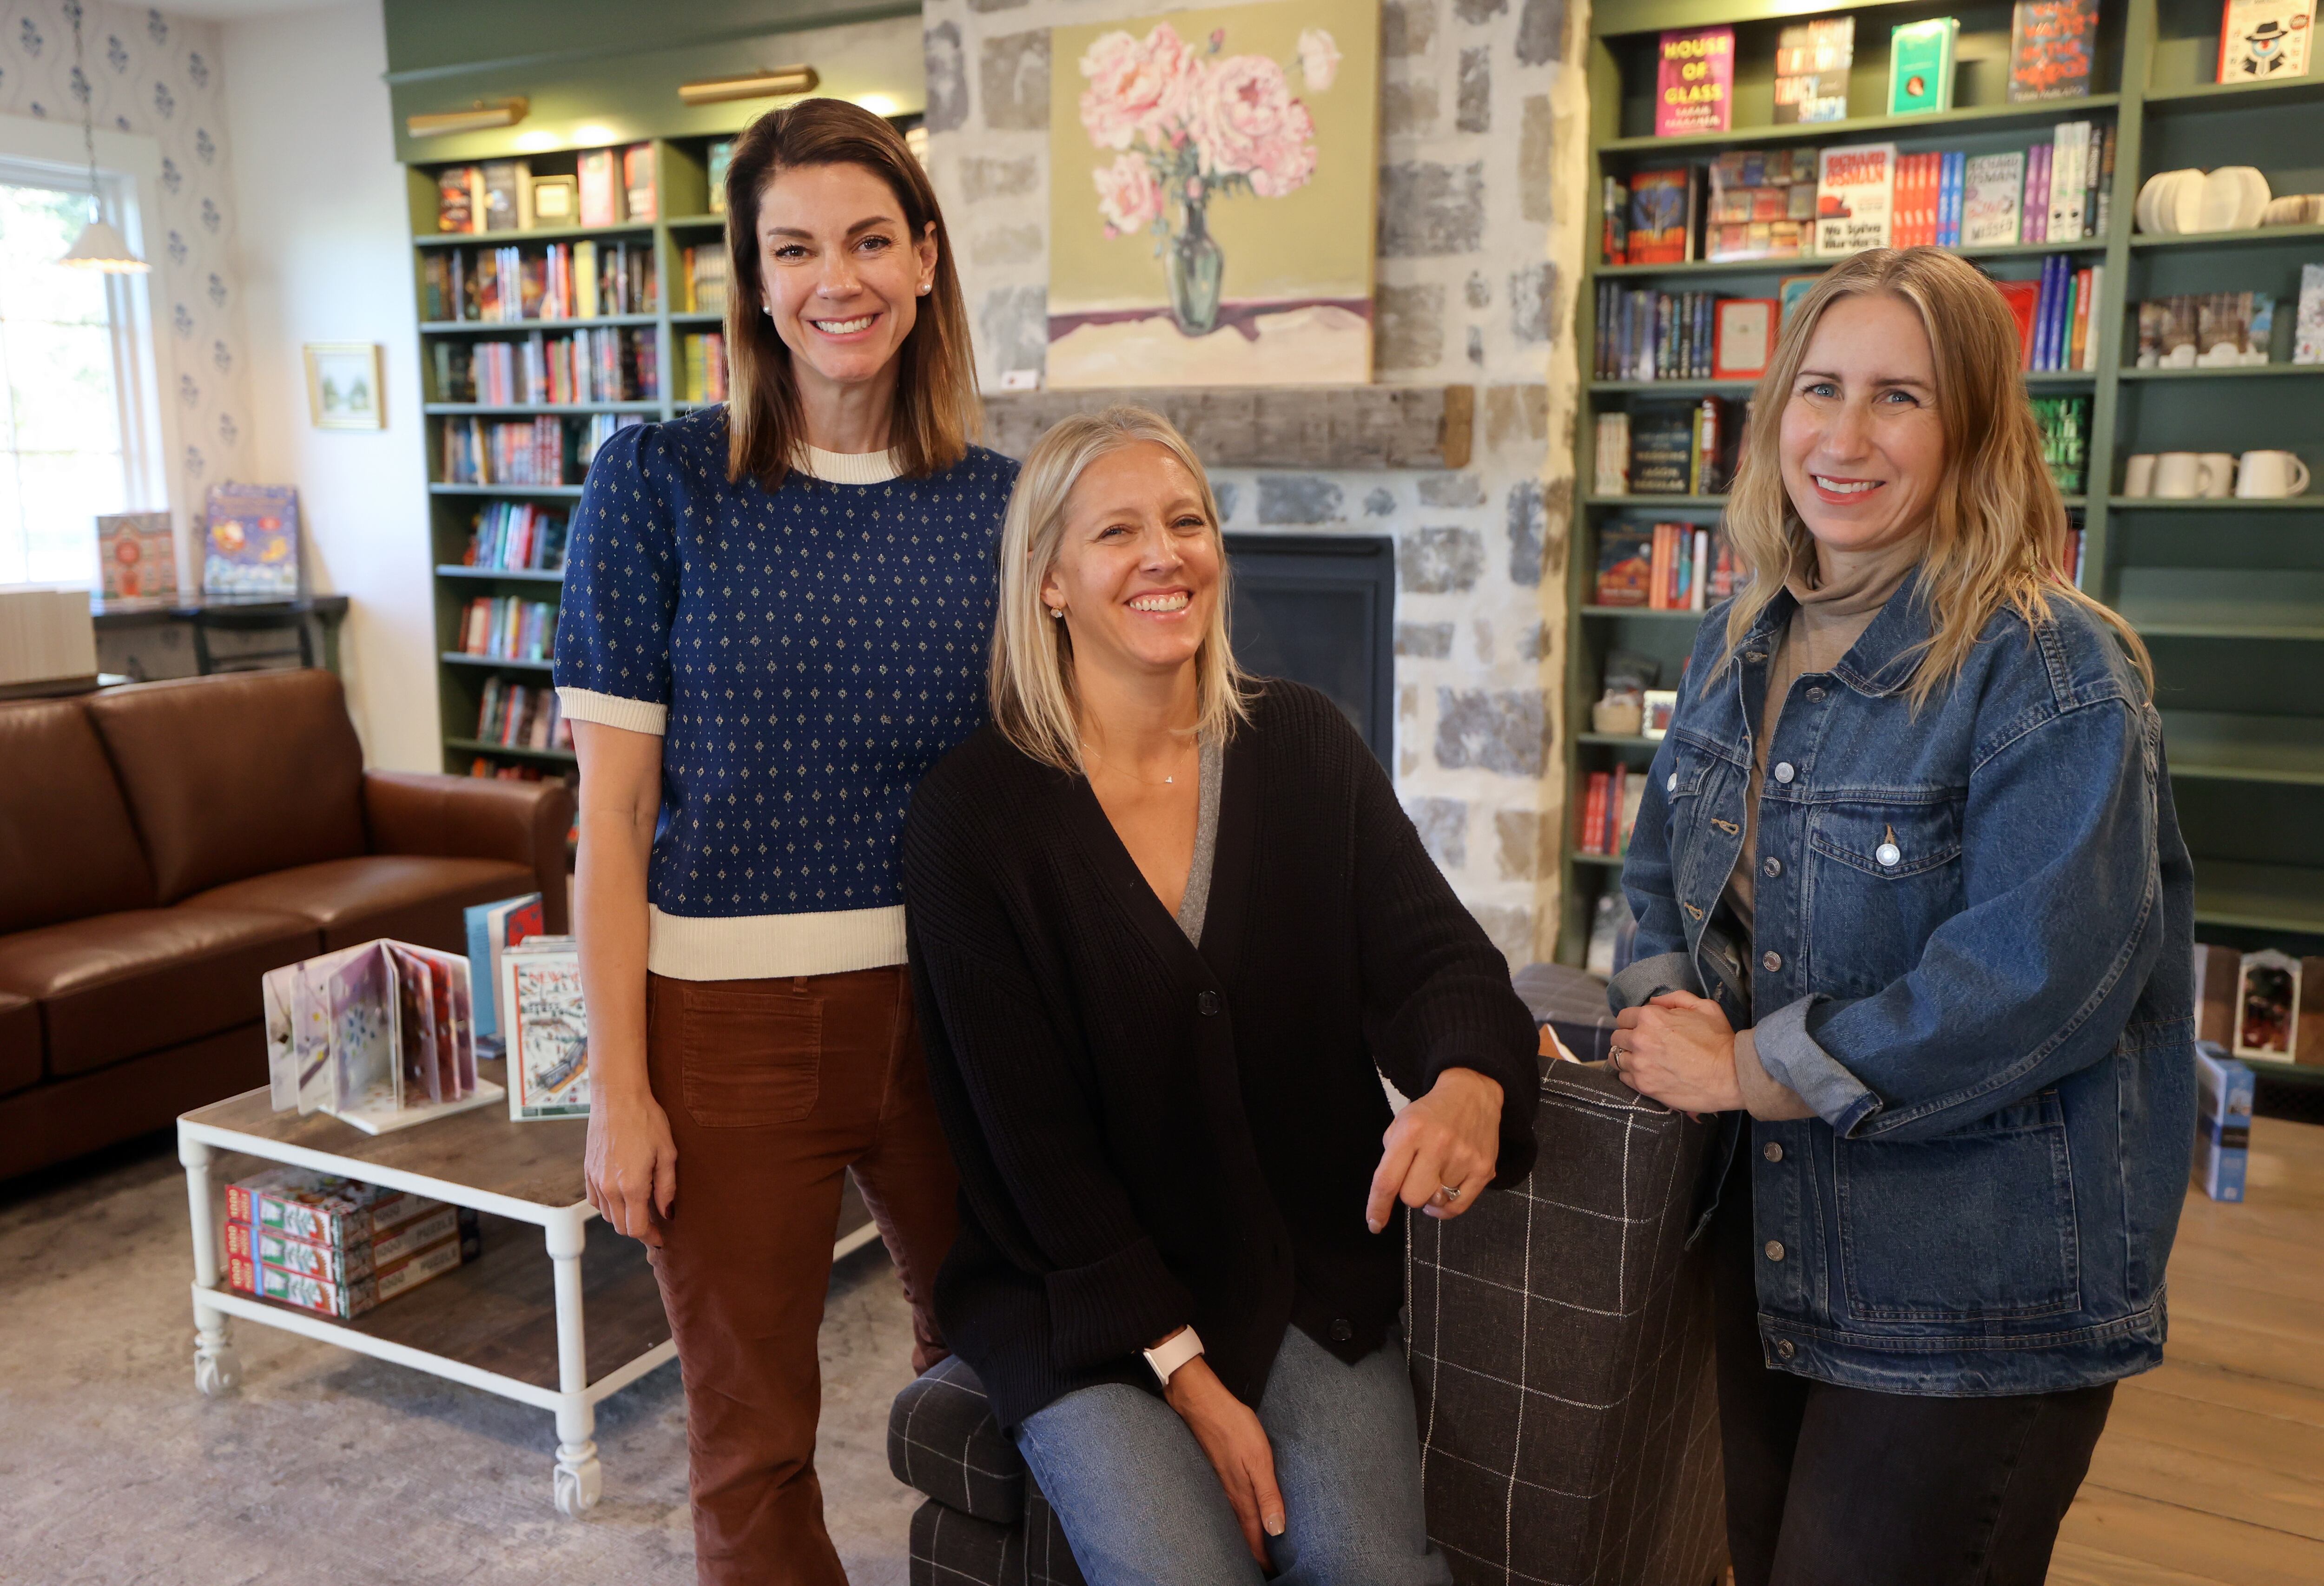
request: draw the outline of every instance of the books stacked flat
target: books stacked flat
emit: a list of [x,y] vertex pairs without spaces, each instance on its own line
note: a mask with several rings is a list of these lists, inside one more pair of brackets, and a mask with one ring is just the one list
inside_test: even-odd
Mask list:
[[226,1187],[226,1284],[234,1290],[339,1320],[351,1320],[478,1257],[482,1249],[475,1212],[409,1194],[292,1167],[279,1167]]

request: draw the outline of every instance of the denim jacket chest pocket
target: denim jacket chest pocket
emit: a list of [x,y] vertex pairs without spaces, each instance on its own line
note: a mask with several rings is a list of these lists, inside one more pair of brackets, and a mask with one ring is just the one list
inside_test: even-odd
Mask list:
[[1938,788],[1891,794],[1841,795],[1812,806],[1807,813],[1805,839],[1810,859],[1803,897],[1807,940],[1815,945],[1809,966],[1812,991],[1837,997],[1869,996],[1912,970],[1929,935],[1965,907],[1960,802],[1948,790]]
[[[1748,774],[1727,756],[1689,735],[1678,736],[1663,791],[1669,807],[1672,837],[1672,872],[1677,882],[1679,902],[1693,920],[1723,887],[1734,859],[1726,839],[1739,839],[1739,826],[1722,811],[1722,805],[1732,804],[1738,814],[1742,801],[1739,790]],[[1705,864],[1715,873],[1703,873]]]

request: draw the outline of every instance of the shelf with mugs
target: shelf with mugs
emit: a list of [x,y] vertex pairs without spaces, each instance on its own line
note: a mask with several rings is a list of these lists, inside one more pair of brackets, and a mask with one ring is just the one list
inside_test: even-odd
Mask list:
[[2228,379],[2311,378],[2324,377],[2324,364],[2304,364],[2278,361],[2266,364],[2185,367],[2128,367],[2118,371],[2117,379],[2133,382],[2163,381],[2166,382]]

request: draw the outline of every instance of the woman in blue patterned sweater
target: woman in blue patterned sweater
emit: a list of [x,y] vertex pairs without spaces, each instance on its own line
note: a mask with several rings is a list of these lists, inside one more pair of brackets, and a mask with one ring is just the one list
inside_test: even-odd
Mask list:
[[916,1371],[945,1354],[930,1314],[931,1283],[955,1231],[955,1176],[929,1096],[908,977],[896,844],[914,785],[982,720],[982,660],[993,608],[994,550],[1016,465],[965,440],[977,412],[965,314],[936,200],[924,171],[885,121],[844,102],[818,98],[764,115],[740,137],[727,175],[732,401],[668,423],[625,429],[597,455],[574,521],[554,674],[582,767],[576,914],[591,1028],[587,1193],[613,1227],[650,1245],[685,1373],[698,1577],[704,1583],[769,1580],[844,1586],[826,1531],[812,1460],[819,1401],[817,1333],[845,1170],[852,1167],[901,1273],[916,1321]]

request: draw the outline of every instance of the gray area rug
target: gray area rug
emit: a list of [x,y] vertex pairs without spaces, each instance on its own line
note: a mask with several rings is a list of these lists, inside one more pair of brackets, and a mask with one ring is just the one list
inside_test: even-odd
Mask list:
[[[244,1384],[223,1399],[205,1400],[193,1387],[187,1202],[172,1141],[113,1154],[98,1167],[0,1189],[0,1581],[56,1586],[295,1582],[298,1586],[563,1581],[683,1586],[694,1580],[686,1482],[685,1414],[677,1365],[667,1365],[600,1406],[597,1433],[604,1465],[604,1500],[582,1521],[561,1520],[551,1503],[554,1426],[548,1413],[266,1327],[235,1323]],[[884,1451],[887,1405],[909,1378],[909,1318],[898,1279],[877,1243],[844,1261],[834,1278],[821,1340],[825,1395],[818,1462],[832,1535],[856,1586],[903,1586],[911,1494],[889,1475]]]

